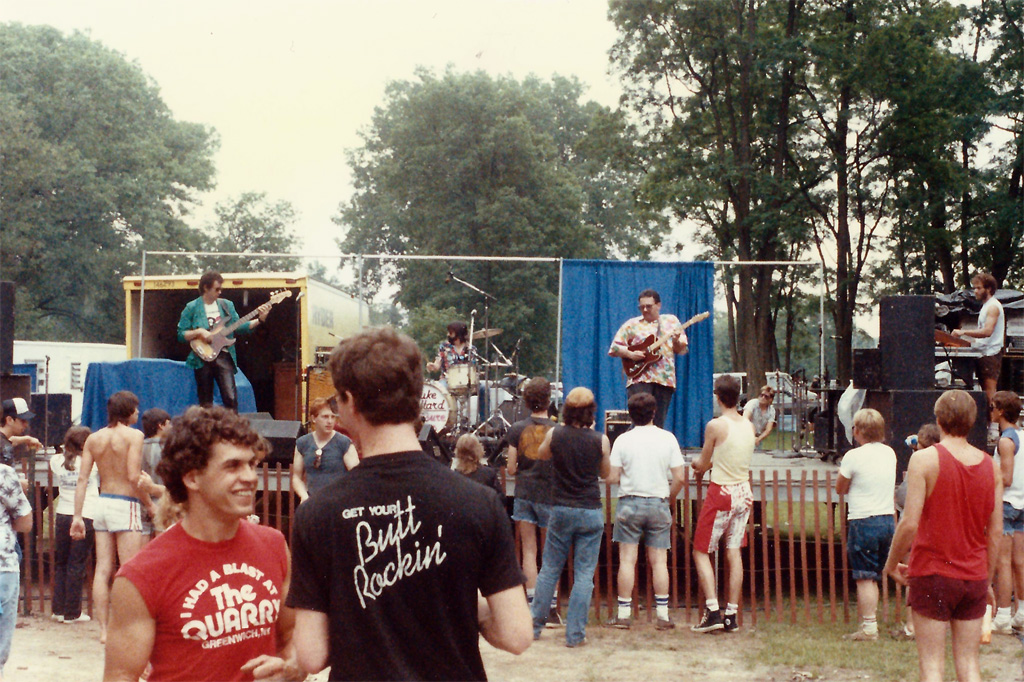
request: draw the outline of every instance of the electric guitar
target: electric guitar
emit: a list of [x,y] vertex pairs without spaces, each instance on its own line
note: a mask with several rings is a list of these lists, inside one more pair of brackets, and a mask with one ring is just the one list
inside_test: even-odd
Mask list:
[[692,317],[684,323],[678,332],[667,334],[658,340],[653,334],[638,342],[627,347],[631,351],[644,351],[644,358],[639,360],[632,360],[628,358],[622,358],[623,370],[628,378],[636,378],[651,365],[660,360],[662,356],[657,352],[664,344],[695,323],[703,321],[709,317],[709,312],[705,311]]
[[281,290],[271,294],[269,301],[255,309],[229,326],[225,327],[223,320],[219,319],[210,330],[212,337],[208,343],[200,338],[195,338],[190,341],[191,348],[199,358],[206,362],[213,362],[222,350],[234,344],[237,339],[227,337],[241,325],[248,322],[258,316],[263,309],[268,309],[274,305],[292,296],[292,292],[288,290]]

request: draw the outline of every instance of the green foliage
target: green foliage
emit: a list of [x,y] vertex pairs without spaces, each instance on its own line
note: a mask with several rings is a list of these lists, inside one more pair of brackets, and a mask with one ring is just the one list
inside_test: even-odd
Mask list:
[[[211,236],[208,250],[221,252],[288,253],[295,252],[300,242],[293,228],[298,216],[292,205],[286,201],[270,202],[265,193],[245,192],[238,199],[221,202],[215,207],[216,221],[208,230]],[[216,269],[222,272],[238,272],[259,271],[278,272],[289,271],[302,267],[302,260],[297,258],[258,258],[226,256],[208,260],[208,264],[202,267]]]
[[[356,191],[335,220],[345,231],[340,245],[345,252],[376,254],[561,257],[568,258],[646,257],[660,242],[667,228],[664,218],[648,211],[632,195],[641,173],[634,160],[632,133],[621,117],[593,103],[581,103],[584,87],[575,80],[556,77],[551,80],[495,78],[483,73],[459,74],[449,71],[440,77],[421,69],[413,81],[391,82],[360,147],[349,155]],[[555,263],[384,261],[368,260],[364,277],[372,293],[388,282],[399,285],[396,300],[418,320],[417,308],[426,307],[425,316],[432,319],[437,310],[450,310],[455,319],[466,319],[471,308],[484,312],[483,298],[457,283],[443,284],[447,270],[494,296],[488,324],[506,329],[498,343],[504,350],[522,338],[524,371],[551,371],[554,367],[558,269]],[[419,340],[431,348],[443,337],[443,333]]]
[[137,271],[143,245],[149,250],[199,246],[199,235],[183,222],[198,192],[212,188],[214,171],[211,157],[218,143],[213,131],[200,125],[174,121],[156,86],[135,64],[80,33],[67,36],[52,28],[2,24],[0,28],[0,216],[3,226],[3,248],[0,257],[4,277],[17,285],[16,336],[67,341],[121,341],[124,310],[121,276]]

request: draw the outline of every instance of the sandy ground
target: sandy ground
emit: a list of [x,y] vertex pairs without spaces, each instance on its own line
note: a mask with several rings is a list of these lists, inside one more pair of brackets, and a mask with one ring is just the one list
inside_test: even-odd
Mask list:
[[[650,624],[639,624],[629,631],[612,630],[592,625],[588,627],[588,646],[569,650],[564,645],[564,630],[549,630],[520,657],[496,650],[481,641],[481,648],[489,679],[516,682],[542,679],[622,682],[626,680],[673,680],[678,679],[723,682],[730,680],[748,680],[770,682],[799,682],[816,679],[844,682],[879,679],[860,671],[831,669],[803,670],[791,667],[767,667],[756,663],[757,657],[749,655],[763,647],[757,632],[748,629],[734,635],[697,635],[682,626],[668,633],[657,632]],[[102,679],[103,653],[95,623],[66,625],[54,622],[47,616],[20,617],[4,679],[8,682],[76,682]],[[1021,680],[1021,647],[1015,638],[994,635],[993,644],[983,648],[983,667],[994,675],[996,682],[1016,682]],[[325,672],[309,680],[327,680]]]

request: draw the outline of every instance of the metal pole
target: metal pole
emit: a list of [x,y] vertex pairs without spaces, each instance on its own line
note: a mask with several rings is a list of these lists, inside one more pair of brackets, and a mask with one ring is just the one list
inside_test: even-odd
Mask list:
[[[560,364],[561,336],[562,330],[561,319],[563,288],[563,259],[559,258],[558,261],[559,266],[558,289],[557,319],[556,332],[556,358],[555,381],[560,383]],[[563,400],[565,391],[563,386]]]
[[[824,338],[825,324],[824,311],[825,289],[825,265],[823,260],[819,265],[821,270],[821,276],[819,298],[819,382],[822,388],[826,388],[824,383],[825,371],[825,361]],[[824,391],[819,391],[819,406],[823,406],[823,401]]]
[[[147,253],[144,249],[142,253],[141,270],[140,293],[140,299],[139,314],[137,319],[138,329],[137,346],[134,355],[137,358],[141,358],[141,351],[143,335],[143,319],[144,309],[146,266],[146,257]],[[130,291],[128,294],[130,304]]]
[[358,287],[359,309],[359,326],[361,330],[364,326],[363,321],[363,309],[365,301],[365,294],[363,276],[363,256],[361,255],[356,256],[358,275]]

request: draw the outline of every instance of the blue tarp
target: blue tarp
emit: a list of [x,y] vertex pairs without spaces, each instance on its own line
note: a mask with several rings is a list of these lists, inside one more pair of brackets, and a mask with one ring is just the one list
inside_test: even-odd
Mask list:
[[[562,274],[562,373],[565,393],[577,386],[585,386],[594,391],[598,408],[598,429],[603,429],[604,410],[626,408],[625,378],[620,360],[606,355],[612,339],[623,322],[638,315],[637,298],[640,291],[651,287],[661,295],[662,314],[674,314],[683,322],[699,312],[713,311],[714,268],[712,263],[692,262],[626,262],[565,260]],[[684,447],[701,447],[704,426],[713,416],[713,324],[710,318],[687,329],[689,352],[676,358],[677,387],[664,427],[673,432]]]
[[[89,365],[85,382],[81,423],[95,430],[107,426],[106,403],[111,394],[121,390],[129,390],[139,397],[139,414],[150,408],[161,407],[173,416],[181,415],[188,407],[197,403],[197,392],[194,371],[183,362],[163,359],[134,359],[122,362],[94,362]],[[235,375],[238,393],[239,413],[256,412],[254,393],[250,383],[240,370]],[[215,404],[222,404],[219,390],[215,384],[214,399]]]

